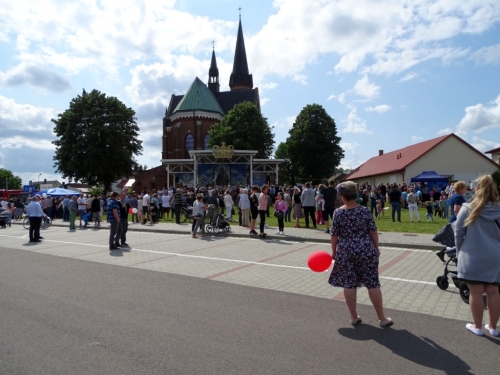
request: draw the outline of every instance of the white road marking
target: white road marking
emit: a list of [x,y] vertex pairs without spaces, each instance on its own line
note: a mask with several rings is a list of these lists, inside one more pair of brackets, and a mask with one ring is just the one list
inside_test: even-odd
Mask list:
[[[177,253],[153,250],[132,248],[133,252],[140,252],[174,256],[188,258],[205,260],[227,262],[270,267],[294,269],[310,271],[309,267],[294,266],[259,262],[233,259],[212,257],[197,255]],[[67,241],[51,240],[46,240],[43,242],[49,242],[66,244],[71,245],[77,245],[87,247],[108,248],[107,245],[83,243]],[[423,281],[384,276],[379,276],[379,278],[388,280],[429,285],[435,285],[435,282]],[[4,237],[20,239],[24,239],[25,235],[21,237],[5,235],[0,235],[0,237]],[[385,249],[398,251],[403,250],[398,248],[383,248]],[[413,251],[423,252],[422,250],[408,250]],[[428,253],[433,251],[424,251]]]

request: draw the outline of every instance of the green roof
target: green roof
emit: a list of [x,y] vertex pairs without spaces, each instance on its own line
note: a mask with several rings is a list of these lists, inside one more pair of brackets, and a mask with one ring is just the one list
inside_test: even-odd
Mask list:
[[174,114],[178,112],[199,110],[204,111],[218,113],[223,116],[225,114],[216,97],[200,79],[196,77],[184,96],[172,113]]

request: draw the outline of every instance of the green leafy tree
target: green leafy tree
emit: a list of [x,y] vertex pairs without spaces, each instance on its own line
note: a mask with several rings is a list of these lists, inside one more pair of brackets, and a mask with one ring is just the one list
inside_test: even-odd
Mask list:
[[22,188],[22,180],[20,177],[14,176],[14,175],[11,171],[6,169],[0,168],[0,188],[5,189],[13,190],[17,190]]
[[275,152],[275,159],[285,159],[279,166],[279,180],[280,184],[285,183],[291,184],[295,184],[296,174],[297,176],[297,171],[293,164],[291,163],[288,151],[286,142],[281,142],[278,146]]
[[68,177],[92,185],[101,184],[107,192],[111,189],[111,183],[120,178],[131,175],[138,166],[133,156],[141,154],[142,148],[141,143],[138,139],[139,128],[136,123],[134,110],[127,107],[115,97],[107,97],[104,93],[94,90],[88,94],[84,89],[83,93],[72,100],[69,109],[58,115],[58,119],[51,119],[55,123],[54,132],[59,139],[53,142],[57,146],[54,158],[56,171],[62,173],[64,178]]
[[221,122],[213,125],[210,130],[209,146],[220,145],[224,142],[227,145],[233,145],[234,149],[245,150],[258,150],[256,158],[269,158],[272,154],[274,142],[274,135],[270,126],[267,120],[260,112],[256,106],[250,102],[247,101],[236,105],[225,115]]
[[339,144],[341,140],[337,135],[337,129],[334,120],[328,114],[321,105],[315,104],[305,106],[297,117],[292,127],[289,131],[290,136],[286,140],[289,158],[292,164],[297,169],[298,175],[297,177],[304,181],[311,181],[314,185],[331,176],[334,170],[339,164],[344,155],[343,151]]

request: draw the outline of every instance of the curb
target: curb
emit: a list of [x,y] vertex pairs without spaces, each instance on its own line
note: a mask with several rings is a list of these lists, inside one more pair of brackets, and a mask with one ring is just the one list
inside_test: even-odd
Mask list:
[[[415,244],[395,243],[385,242],[379,241],[379,246],[385,247],[400,248],[419,250],[428,250],[437,251],[441,250],[444,246],[436,245]],[[296,236],[288,235],[284,237],[282,236],[269,235],[265,238],[268,240],[284,240],[296,242],[309,242],[326,244],[330,244],[330,238],[307,238]],[[144,230],[139,227],[128,226],[128,231],[150,233],[168,234],[191,235],[184,230],[158,229],[150,229]],[[217,234],[209,234],[213,236],[221,236],[241,238],[254,238],[258,239],[258,236],[248,236],[250,235],[231,232],[221,232]],[[69,224],[52,223],[51,226],[58,227],[67,227]],[[109,227],[104,226],[99,229],[109,230]],[[22,225],[22,222],[13,222],[12,224]],[[93,229],[92,227],[88,227],[89,229]]]

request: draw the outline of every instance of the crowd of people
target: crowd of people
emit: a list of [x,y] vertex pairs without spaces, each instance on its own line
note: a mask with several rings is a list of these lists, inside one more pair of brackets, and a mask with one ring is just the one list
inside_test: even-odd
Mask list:
[[[78,216],[81,227],[87,228],[89,221],[94,221],[94,227],[100,227],[104,213],[110,226],[109,249],[116,250],[128,246],[126,239],[129,216],[132,212],[132,223],[152,224],[171,216],[180,225],[181,209],[191,206],[193,222],[191,233],[195,239],[199,229],[204,236],[204,218],[209,207],[215,207],[229,221],[236,221],[236,211],[239,225],[249,228],[249,234],[266,238],[266,218],[270,217],[270,207],[274,207],[274,214],[278,222],[278,235],[284,235],[284,223],[294,221],[298,229],[303,218],[306,229],[324,225],[331,238],[332,258],[335,262],[328,281],[332,286],[344,288],[345,301],[351,317],[349,322],[355,326],[362,322],[356,310],[357,287],[366,287],[381,327],[390,327],[393,323],[392,318],[385,317],[378,273],[380,253],[376,222],[383,215],[386,202],[392,209],[392,221],[401,221],[401,209],[409,209],[410,221],[420,221],[418,207],[425,207],[427,221],[436,216],[447,218],[454,224],[456,245],[458,253],[458,278],[469,286],[471,311],[474,323],[467,324],[467,329],[477,335],[482,335],[483,293],[487,295],[489,322],[485,327],[493,336],[499,336],[497,325],[500,314],[500,252],[500,207],[497,188],[490,176],[484,176],[469,185],[462,181],[425,192],[419,184],[381,184],[374,186],[346,181],[337,185],[332,181],[326,186],[322,184],[314,187],[309,183],[292,186],[235,186],[187,188],[180,186],[176,188],[127,193],[114,192],[105,196],[70,196],[59,198],[36,195],[26,208],[19,201],[13,202],[1,201],[1,206],[12,214],[12,219],[20,219],[25,209],[30,219],[30,242],[41,242],[40,225],[42,218],[59,218],[69,222],[70,230],[76,230],[75,221]],[[437,254],[443,260],[444,253]]]

